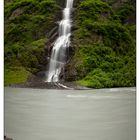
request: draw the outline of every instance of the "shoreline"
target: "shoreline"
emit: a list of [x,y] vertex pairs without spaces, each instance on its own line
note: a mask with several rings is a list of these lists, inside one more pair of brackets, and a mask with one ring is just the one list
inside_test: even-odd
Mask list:
[[[46,83],[42,82],[38,83],[39,82],[33,83],[34,82],[29,82],[27,83],[15,84],[7,86],[4,86],[4,88],[6,87],[19,88],[23,88],[38,89],[45,89],[60,90],[87,90],[102,89],[108,89],[107,87],[103,88],[90,88],[82,86],[76,84],[71,82],[66,82],[60,83],[56,82],[58,83]],[[112,89],[119,88],[136,88],[135,86],[129,87],[125,86],[127,87],[108,87]]]
[[26,88],[41,89],[51,89],[64,90],[62,89],[67,90],[90,90],[95,88],[90,88],[78,85],[74,83],[70,82],[55,82],[57,83],[52,82],[48,83],[42,82],[26,82],[28,83],[18,84],[14,84],[7,87],[22,88]]

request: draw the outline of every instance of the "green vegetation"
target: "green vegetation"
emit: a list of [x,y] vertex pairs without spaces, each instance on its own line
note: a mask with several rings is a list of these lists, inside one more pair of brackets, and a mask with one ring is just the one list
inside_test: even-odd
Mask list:
[[[5,3],[5,49],[4,53],[5,59],[5,85],[15,83],[19,83],[27,80],[27,76],[26,72],[29,73],[34,74],[39,71],[43,70],[46,65],[45,50],[44,48],[47,41],[47,37],[46,35],[53,26],[54,26],[58,12],[59,10],[60,12],[60,6],[58,5],[56,0],[6,0]],[[21,67],[23,68],[24,66],[24,71]],[[20,73],[20,78],[19,76]]]
[[74,72],[76,76],[77,82],[78,83],[85,86],[95,88],[117,87],[132,86],[136,86],[136,72],[135,68],[136,64],[135,51],[136,51],[135,44],[135,3],[131,1],[120,2],[119,0],[114,0],[106,2],[99,0],[82,0],[79,5],[76,12],[76,29],[74,32],[74,38],[75,54],[72,61],[71,60],[72,67],[69,66],[68,69],[73,69],[73,65],[75,65]]
[[[136,28],[135,21],[135,0],[106,0],[108,1],[100,0],[75,0],[76,6],[74,13],[74,26],[72,44],[74,47],[74,54],[70,62],[66,68],[66,81],[75,81],[80,84],[88,87],[97,88],[115,87],[134,86],[136,85],[136,63],[135,32]],[[44,47],[49,38],[47,37],[47,33],[55,26],[55,22],[59,19],[61,7],[64,3],[64,0],[6,0],[5,3],[5,69],[5,85],[25,82],[30,74],[34,74],[45,69],[47,64],[46,57],[47,53]]]
[[27,71],[22,67],[11,67],[13,68],[9,67],[10,68],[5,67],[4,76],[4,82],[5,86],[7,86],[18,83],[25,83],[27,79],[30,74],[28,71]]

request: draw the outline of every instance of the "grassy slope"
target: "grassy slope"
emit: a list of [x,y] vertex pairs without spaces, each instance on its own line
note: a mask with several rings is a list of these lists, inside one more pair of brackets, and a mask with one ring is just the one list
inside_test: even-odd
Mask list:
[[135,51],[135,2],[130,0],[120,3],[119,0],[109,0],[108,2],[104,2],[101,0],[82,0],[79,5],[76,12],[76,29],[74,32],[74,38],[75,54],[69,66],[69,70],[73,69],[73,73],[79,84],[86,86],[96,88],[112,87],[135,86],[136,84],[136,75],[135,64],[136,64]]
[[57,0],[6,0],[5,3],[5,54],[4,52],[5,58],[5,85],[7,85],[17,83],[25,82],[30,72],[31,73],[35,73],[43,69],[44,68],[42,67],[46,65],[45,52],[46,54],[44,47],[47,40],[46,33],[54,26],[56,14],[60,11],[60,8],[57,3]]
[[5,79],[4,80],[5,85],[8,85],[20,83],[24,83],[27,79],[30,74],[25,68],[21,67],[10,67],[12,68],[8,67],[10,68],[5,68],[4,75]]

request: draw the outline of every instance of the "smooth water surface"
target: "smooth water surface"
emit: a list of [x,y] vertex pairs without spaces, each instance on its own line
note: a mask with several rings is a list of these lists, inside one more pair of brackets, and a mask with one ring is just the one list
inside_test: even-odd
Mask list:
[[13,138],[13,140],[135,140],[135,88],[119,88],[109,89],[87,90],[55,90],[31,89],[9,88],[5,88],[5,134],[9,137]]

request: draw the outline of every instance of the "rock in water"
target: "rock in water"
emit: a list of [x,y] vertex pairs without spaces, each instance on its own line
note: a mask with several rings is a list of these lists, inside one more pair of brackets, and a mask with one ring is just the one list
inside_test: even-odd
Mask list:
[[8,138],[5,136],[4,135],[4,140],[14,140],[12,138]]

